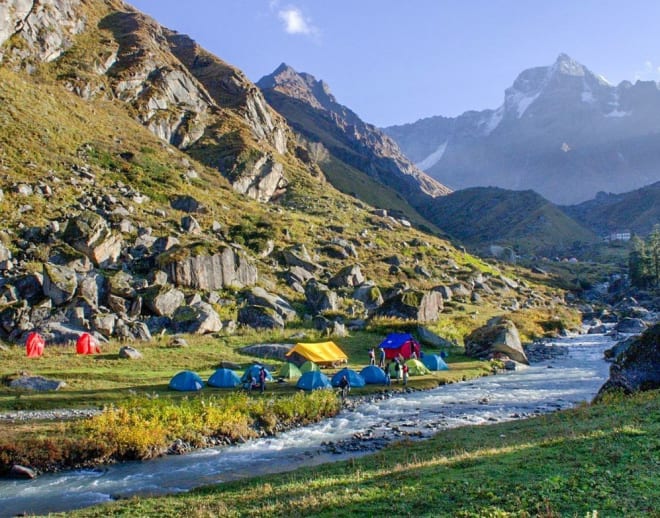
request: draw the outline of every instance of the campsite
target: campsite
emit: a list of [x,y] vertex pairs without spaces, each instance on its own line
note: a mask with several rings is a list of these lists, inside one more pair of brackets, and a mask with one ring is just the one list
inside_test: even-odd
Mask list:
[[[186,337],[187,347],[172,347],[172,337],[161,337],[151,343],[136,344],[142,356],[139,360],[120,359],[118,353],[123,343],[103,343],[99,354],[77,354],[75,344],[67,347],[46,347],[40,358],[28,358],[24,348],[14,348],[6,358],[6,370],[13,372],[25,372],[46,377],[56,377],[66,383],[60,390],[45,392],[19,391],[3,386],[0,390],[0,410],[5,411],[26,410],[46,412],[55,409],[98,409],[129,404],[133,408],[147,405],[157,401],[161,407],[169,402],[178,406],[193,406],[202,401],[229,401],[240,392],[260,406],[262,401],[272,402],[282,399],[282,405],[301,391],[297,386],[299,378],[267,382],[264,398],[257,390],[247,393],[240,386],[220,389],[206,383],[223,364],[233,364],[241,367],[235,373],[240,377],[249,365],[261,362],[271,370],[275,379],[287,361],[254,357],[241,353],[242,348],[264,338],[264,333],[217,337]],[[391,391],[431,389],[439,385],[490,374],[493,368],[492,363],[470,359],[456,351],[451,351],[447,360],[451,369],[417,377],[411,376],[407,387],[394,383],[390,386],[369,383],[363,387],[353,386],[351,397]],[[329,380],[337,372],[346,367],[358,372],[368,365],[368,349],[379,345],[385,334],[381,332],[356,332],[348,337],[336,339],[337,345],[349,359],[336,367],[321,368],[322,372]],[[28,449],[34,446],[34,436],[48,434],[50,442],[65,434],[73,438],[82,431],[65,429],[58,422],[34,421],[29,433],[21,423],[3,423],[6,431],[0,447],[20,454],[22,444]],[[176,374],[183,371],[193,371],[204,382],[201,390],[190,392],[169,389],[169,383]],[[50,466],[66,467],[65,452],[54,452],[55,459],[41,458],[32,460],[41,470]],[[294,343],[289,334],[273,333],[267,338],[270,343]],[[334,400],[339,401],[335,388],[329,392]],[[327,414],[320,413],[314,419],[320,419]],[[327,406],[326,412],[337,412]],[[429,353],[441,351],[428,349]]]

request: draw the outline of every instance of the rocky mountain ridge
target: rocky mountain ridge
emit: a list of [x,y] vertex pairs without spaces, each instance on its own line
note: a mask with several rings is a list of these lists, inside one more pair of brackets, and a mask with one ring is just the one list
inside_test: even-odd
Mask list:
[[503,104],[497,110],[469,111],[456,118],[432,117],[409,124],[384,128],[385,132],[397,141],[403,152],[430,175],[455,189],[489,185],[518,190],[531,188],[555,203],[573,204],[592,198],[599,191],[624,192],[650,184],[660,179],[658,141],[660,133],[660,89],[655,82],[638,81],[634,84],[626,81],[614,86],[565,54],[561,54],[552,66],[534,68],[523,71],[506,91]]
[[[419,207],[425,201],[451,192],[445,186],[429,177],[416,167],[403,155],[394,141],[375,127],[363,121],[347,107],[338,103],[325,82],[317,80],[310,74],[298,72],[283,62],[273,73],[264,77],[257,82],[269,103],[284,117],[295,130],[311,141],[323,145],[333,157],[350,166],[405,197],[415,207]],[[319,165],[323,169],[324,165],[322,160]]]
[[260,92],[242,72],[203,50],[188,37],[166,29],[147,16],[118,0],[93,1],[65,0],[47,0],[40,2],[11,0],[0,13],[0,56],[4,65],[34,73],[44,63],[52,63],[58,79],[71,91],[87,100],[108,99],[124,102],[133,117],[161,139],[187,152],[221,172],[238,191],[261,201],[267,201],[287,187],[283,166],[290,162],[298,162],[297,167],[312,167],[299,163],[293,152],[295,147],[290,141],[291,133],[284,120],[268,106]]

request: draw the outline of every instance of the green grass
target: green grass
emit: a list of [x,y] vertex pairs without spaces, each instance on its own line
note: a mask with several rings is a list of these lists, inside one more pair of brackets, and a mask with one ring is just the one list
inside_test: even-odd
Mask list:
[[[182,370],[193,370],[206,380],[215,370],[221,361],[230,361],[246,367],[259,359],[239,352],[241,347],[255,343],[294,343],[300,340],[290,336],[299,331],[294,329],[283,332],[264,333],[250,332],[234,336],[186,336],[189,348],[173,348],[169,346],[170,337],[157,337],[153,342],[132,344],[144,355],[142,359],[134,361],[119,359],[118,353],[121,343],[113,342],[102,346],[102,353],[98,355],[76,355],[74,345],[46,347],[43,357],[35,359],[27,358],[23,347],[12,347],[3,356],[0,377],[10,378],[24,372],[65,381],[67,386],[56,392],[32,393],[0,385],[0,410],[98,407],[119,402],[132,394],[157,395],[175,399],[181,397],[181,393],[173,393],[166,388],[172,376]],[[440,384],[488,374],[492,368],[488,362],[460,358],[462,362],[459,368],[411,380],[411,387],[429,388]],[[357,332],[348,337],[334,340],[350,357],[349,366],[358,370],[368,363],[368,348],[377,346],[385,335],[380,330],[373,332]],[[295,383],[269,384],[269,391],[278,394],[292,394],[296,392]],[[309,330],[304,341],[321,341],[326,339]],[[270,367],[277,370],[283,362],[277,360],[263,360]],[[382,390],[381,386],[355,391],[365,393]],[[203,394],[219,393],[217,389],[206,387]],[[336,369],[325,372],[330,375]]]
[[659,517],[660,490],[660,391],[653,391],[630,397],[611,396],[604,402],[527,420],[484,426],[471,426],[445,431],[427,441],[395,443],[379,453],[358,459],[297,470],[293,472],[203,488],[184,494],[155,498],[137,498],[73,512],[73,516],[263,516],[358,516],[545,517]]

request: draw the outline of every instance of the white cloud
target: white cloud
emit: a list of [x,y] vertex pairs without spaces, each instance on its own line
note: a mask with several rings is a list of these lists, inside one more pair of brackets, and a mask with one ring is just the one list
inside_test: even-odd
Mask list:
[[[277,14],[279,18],[283,23],[285,32],[289,34],[315,35],[318,33],[318,29],[312,24],[310,19],[304,16],[301,10],[296,7],[290,6],[279,10]],[[271,6],[276,5],[271,2]]]
[[654,65],[652,61],[648,60],[644,62],[642,69],[635,72],[634,76],[635,80],[650,81],[660,81],[660,66]]

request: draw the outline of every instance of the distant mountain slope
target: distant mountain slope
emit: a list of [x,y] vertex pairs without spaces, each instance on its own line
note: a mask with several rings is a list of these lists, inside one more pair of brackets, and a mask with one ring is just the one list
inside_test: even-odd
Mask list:
[[522,252],[533,252],[565,249],[576,241],[592,242],[597,239],[594,234],[580,225],[543,197],[532,191],[513,191],[492,187],[478,187],[456,191],[447,196],[434,200],[429,209],[427,216],[451,235],[472,248],[485,250],[490,245],[514,246]]
[[397,141],[403,152],[430,175],[455,189],[484,185],[492,185],[510,189],[533,189],[555,203],[573,204],[592,198],[598,191],[625,192],[660,180],[660,87],[654,82],[623,82],[616,87],[562,53],[553,65],[525,70],[506,91],[504,102],[497,110],[469,111],[456,118],[433,117],[410,124],[385,128],[385,132]]
[[584,202],[578,205],[563,207],[564,212],[598,234],[605,234],[627,230],[640,235],[648,235],[652,230],[654,225],[660,224],[660,181],[646,187],[622,194],[598,193],[595,199]]
[[[350,192],[381,207],[389,203],[388,199],[404,198],[415,208],[435,197],[446,194],[451,191],[415,167],[400,151],[395,142],[375,127],[364,122],[348,108],[338,103],[325,83],[306,73],[300,73],[283,63],[270,75],[264,77],[257,82],[267,100],[288,122],[298,132],[312,143],[321,144],[330,153],[328,159],[319,161],[319,165],[337,185],[341,184],[340,170],[348,168],[354,172],[359,171],[366,177],[362,182],[353,184]],[[373,199],[375,183],[381,193],[390,192],[385,198]]]

